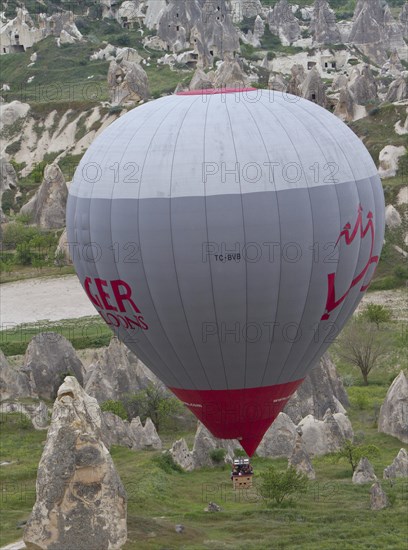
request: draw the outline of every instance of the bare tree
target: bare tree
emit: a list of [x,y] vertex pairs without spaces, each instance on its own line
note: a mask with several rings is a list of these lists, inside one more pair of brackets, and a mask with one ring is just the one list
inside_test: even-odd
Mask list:
[[368,323],[361,320],[352,320],[345,328],[342,332],[338,340],[338,350],[339,354],[344,360],[360,369],[364,381],[364,385],[368,385],[368,377],[370,373],[388,353],[387,335],[384,333],[374,328],[372,323]]

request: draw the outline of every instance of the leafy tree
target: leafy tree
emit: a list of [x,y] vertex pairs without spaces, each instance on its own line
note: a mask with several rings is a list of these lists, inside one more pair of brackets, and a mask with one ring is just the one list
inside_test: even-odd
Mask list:
[[41,270],[45,265],[46,264],[45,260],[39,257],[33,257],[31,262],[34,268]]
[[9,274],[11,273],[15,265],[16,265],[16,261],[14,257],[10,255],[11,256],[3,257],[1,261],[0,266],[1,271],[4,271]]
[[379,448],[373,445],[353,444],[352,440],[346,440],[344,445],[342,449],[337,453],[337,459],[345,459],[350,464],[353,474],[361,458],[365,457],[365,458],[369,459],[378,457],[380,453]]
[[27,226],[21,223],[12,222],[5,225],[3,233],[3,245],[5,250],[11,250],[16,248],[18,244],[28,243],[39,231],[34,227]]
[[285,472],[277,471],[273,465],[268,470],[260,475],[261,481],[259,488],[261,496],[266,500],[268,507],[274,502],[277,504],[281,504],[284,499],[295,493],[304,493],[307,491],[308,479],[306,475],[296,471],[296,469],[291,466]]
[[375,323],[378,330],[380,328],[380,324],[388,322],[391,320],[391,313],[389,309],[379,304],[369,303],[364,311],[361,315],[367,320],[372,323]]
[[127,412],[125,407],[121,401],[109,400],[108,400],[101,404],[101,410],[105,412],[110,412],[118,416],[124,420],[127,420],[128,417]]
[[30,248],[25,244],[23,243],[16,246],[16,260],[18,264],[26,266],[31,265],[33,257]]
[[338,340],[338,351],[340,356],[349,363],[359,368],[363,378],[364,385],[368,385],[368,377],[370,373],[388,353],[389,345],[389,340],[388,335],[373,329],[372,324],[357,319],[350,322],[343,330]]
[[170,415],[181,413],[184,409],[181,403],[175,398],[170,396],[164,386],[159,383],[150,383],[148,387],[134,394],[131,394],[124,397],[124,404],[128,414],[129,419],[139,416],[143,422],[148,416],[152,420],[157,430],[164,427]]
[[64,253],[63,250],[59,250],[55,253],[54,260],[55,264],[61,269],[62,267],[66,265],[66,258]]

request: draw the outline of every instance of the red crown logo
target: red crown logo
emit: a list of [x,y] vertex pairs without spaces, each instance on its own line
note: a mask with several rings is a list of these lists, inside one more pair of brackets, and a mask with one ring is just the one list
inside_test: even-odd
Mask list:
[[[336,299],[335,283],[336,277],[336,273],[330,273],[328,276],[328,291],[325,312],[320,320],[326,320],[330,318],[330,313],[342,303],[349,293],[351,289],[359,283],[365,276],[371,264],[379,263],[379,256],[373,256],[373,252],[375,237],[375,231],[373,221],[373,214],[370,210],[367,215],[367,224],[363,228],[363,209],[360,203],[358,210],[357,219],[351,232],[351,224],[347,223],[341,232],[336,242],[336,247],[343,236],[347,246],[351,245],[359,233],[361,239],[364,239],[369,232],[371,240],[369,259],[362,270],[352,281],[348,289],[340,298]],[[371,278],[369,282],[361,287],[360,291],[363,292],[367,289],[371,281]]]

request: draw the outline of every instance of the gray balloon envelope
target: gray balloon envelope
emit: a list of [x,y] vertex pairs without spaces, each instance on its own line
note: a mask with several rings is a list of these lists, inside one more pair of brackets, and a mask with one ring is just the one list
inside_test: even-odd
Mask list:
[[382,246],[384,231],[384,197],[376,167],[360,139],[337,117],[308,100],[274,91],[249,89],[237,91],[207,91],[168,96],[134,108],[105,129],[82,158],[69,191],[67,214],[68,236],[78,277],[100,315],[118,336],[168,386],[218,438],[237,438],[251,456],[263,435],[310,369],[315,365],[356,308],[373,275]]

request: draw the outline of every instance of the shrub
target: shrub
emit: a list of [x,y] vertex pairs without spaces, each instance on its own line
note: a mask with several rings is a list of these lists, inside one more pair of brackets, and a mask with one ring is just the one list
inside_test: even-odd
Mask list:
[[5,214],[9,214],[11,209],[15,208],[14,207],[14,203],[16,191],[11,189],[8,189],[4,191],[4,192],[1,199],[2,209]]
[[5,149],[5,152],[10,155],[16,155],[19,151],[20,150],[22,141],[21,138],[19,140],[15,141],[7,146]]
[[379,448],[373,445],[365,445],[361,444],[357,445],[350,440],[346,440],[346,441],[343,447],[337,454],[337,459],[345,459],[350,464],[353,474],[361,458],[365,457],[365,458],[369,459],[378,457],[380,454]]
[[346,373],[340,378],[342,378],[342,382],[345,387],[350,387],[354,385],[354,378],[352,374]]
[[128,416],[127,417],[127,412],[122,402],[113,400],[108,400],[101,404],[101,410],[105,412],[110,412],[116,415],[124,420],[127,420]]
[[123,35],[118,36],[115,41],[117,45],[122,46],[130,46],[131,42],[129,35],[125,34],[121,34]]
[[284,499],[295,493],[304,493],[307,491],[308,479],[306,475],[296,471],[293,467],[289,467],[286,471],[282,472],[277,471],[272,465],[268,470],[260,475],[261,479],[261,483],[259,487],[260,493],[269,506],[274,503],[281,504]]
[[240,448],[236,448],[235,450],[234,448],[234,456],[237,457],[246,457],[247,455],[244,450]]
[[32,428],[32,423],[30,419],[26,416],[22,414],[21,413],[20,418],[18,424],[18,426],[20,429],[27,430],[31,428]]
[[31,265],[33,257],[32,252],[31,252],[29,247],[24,243],[17,245],[16,250],[16,260],[19,265],[28,266],[26,265]]
[[112,106],[109,110],[109,115],[118,114],[123,110],[123,107],[119,105],[115,105],[117,106]]
[[184,472],[180,465],[176,464],[173,459],[172,455],[167,451],[166,451],[161,454],[154,457],[153,462],[160,468],[164,471],[169,474],[173,474],[175,472],[180,473]]
[[400,265],[394,269],[394,274],[397,279],[400,279],[405,281],[408,280],[408,268],[404,266]]
[[218,449],[215,449],[210,452],[210,456],[211,460],[217,464],[220,464],[224,462],[224,460],[226,453],[225,449],[220,448],[216,448]]
[[38,232],[37,228],[32,227],[28,227],[20,223],[11,222],[7,224],[3,232],[3,244],[5,250],[10,250],[15,249],[17,245],[29,242]]
[[369,408],[369,400],[367,395],[359,391],[358,392],[357,391],[353,400],[356,407],[360,410],[365,410]]
[[367,319],[370,323],[375,323],[378,329],[380,328],[380,324],[385,322],[389,322],[391,319],[391,311],[387,308],[379,304],[369,303],[361,315],[363,318]]

